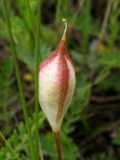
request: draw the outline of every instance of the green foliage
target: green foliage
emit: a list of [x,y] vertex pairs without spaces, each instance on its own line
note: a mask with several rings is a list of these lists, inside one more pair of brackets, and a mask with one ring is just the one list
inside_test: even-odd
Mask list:
[[[21,122],[19,127],[18,130],[19,131],[15,130],[14,130],[12,135],[11,136],[5,143],[5,147],[1,149],[0,154],[0,160],[17,160],[19,159],[15,157],[18,157],[23,160],[29,160],[30,156],[29,151],[27,148],[28,148],[29,141],[29,137],[26,130],[25,126],[23,122]],[[29,120],[29,124],[31,127],[31,132],[33,138],[35,136],[33,135],[36,125],[34,121],[30,118]],[[39,123],[38,121],[40,129],[43,125],[44,118],[43,113],[40,112],[39,115]]]
[[[19,127],[18,130],[19,131],[15,130],[14,131],[10,138],[6,141],[5,146],[0,152],[0,160],[4,159],[7,160],[17,160],[16,156],[17,157],[21,158],[23,160],[28,160],[29,158],[29,150],[27,150],[28,146],[27,148],[29,142],[27,132],[25,126],[23,122],[21,122]],[[44,155],[52,157],[52,159],[56,160],[57,159],[57,155],[56,148],[54,141],[54,137],[52,133],[44,134],[40,133],[41,136],[42,148]],[[69,158],[71,160],[76,160],[77,154],[77,149],[72,139],[69,137],[63,132],[62,132],[61,136],[63,152],[65,159],[66,160]],[[41,112],[39,114],[39,124],[40,128],[43,128],[43,124],[44,118],[45,118]],[[32,136],[35,136],[33,135],[35,127],[35,123],[31,120],[33,119],[29,119],[29,124],[30,122]],[[10,149],[11,147],[12,149],[12,150]]]
[[[11,92],[11,88],[10,86],[13,82],[13,80],[15,79],[11,78],[11,76],[13,72],[13,63],[12,59],[8,59],[6,60],[2,62],[1,61],[0,74],[0,89],[1,87],[0,94],[0,98],[1,96],[0,101],[0,105],[7,106],[7,104],[9,104],[8,100],[7,102],[8,96]],[[5,98],[2,98],[3,97]]]
[[14,78],[12,77],[13,69],[13,60],[10,58],[9,58],[6,60],[1,62],[0,73],[0,110],[3,110],[3,112],[0,112],[0,120],[4,122],[5,124],[5,126],[3,130],[5,134],[9,134],[12,128],[9,124],[8,122],[10,122],[13,117],[13,113],[11,112],[12,111],[8,112],[8,107],[12,101],[10,95],[14,95],[14,92],[11,86],[14,81]]
[[120,1],[118,1],[120,0],[116,1],[113,3],[113,7],[111,13],[110,21],[110,25],[108,26],[111,32],[111,34],[109,36],[110,40],[109,43],[110,47],[112,47],[113,48],[115,44],[119,37],[118,38],[119,31],[120,33],[119,20],[118,22],[119,16],[119,11],[118,6],[119,8]]
[[101,64],[109,67],[110,68],[115,68],[115,67],[119,68],[120,66],[120,62],[119,64],[120,60],[120,52],[118,51],[115,52],[115,51],[111,52],[107,52],[103,53],[102,57],[101,58]]
[[[62,149],[64,157],[65,160],[76,160],[77,156],[77,149],[74,143],[71,138],[70,138],[63,132],[62,131],[61,137],[62,145]],[[54,160],[58,159],[57,158],[57,155],[55,142],[54,137],[52,134],[53,133],[49,133],[46,135],[44,135],[41,137],[42,147],[45,155],[49,156]]]
[[[99,92],[105,90],[107,90],[111,89],[118,92],[120,91],[120,84],[119,77],[119,73],[115,72],[117,73],[111,74],[110,74],[101,82],[97,88],[98,93]],[[116,83],[113,83],[114,82]]]

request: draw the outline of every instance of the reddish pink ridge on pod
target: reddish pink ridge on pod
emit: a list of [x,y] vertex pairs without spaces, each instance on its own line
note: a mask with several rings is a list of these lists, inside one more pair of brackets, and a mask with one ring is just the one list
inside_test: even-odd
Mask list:
[[58,68],[58,76],[57,74],[58,78],[60,91],[59,90],[60,96],[59,94],[58,110],[56,118],[56,121],[59,121],[60,120],[63,113],[64,101],[65,101],[68,89],[69,79],[69,71],[68,66],[66,61],[66,57],[70,62],[71,64],[72,62],[70,58],[66,48],[65,39],[63,39],[58,46],[58,47],[48,58],[48,59],[43,62],[40,66],[40,71],[44,70],[44,67],[50,63],[52,61],[59,55],[58,63],[59,61]]

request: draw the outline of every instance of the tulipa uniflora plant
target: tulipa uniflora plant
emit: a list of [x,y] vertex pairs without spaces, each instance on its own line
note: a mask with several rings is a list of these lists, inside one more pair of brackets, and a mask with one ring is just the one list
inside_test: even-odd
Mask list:
[[65,19],[64,18],[65,25],[65,29],[61,40],[56,50],[40,65],[39,78],[39,99],[41,107],[44,113],[48,120],[53,132],[54,132],[55,137],[58,151],[58,160],[62,160],[62,156],[61,149],[60,140],[59,136],[61,125],[63,118],[69,107],[72,99],[75,87],[76,80],[75,77],[75,73],[73,65],[68,52],[66,48],[66,39],[67,23]]

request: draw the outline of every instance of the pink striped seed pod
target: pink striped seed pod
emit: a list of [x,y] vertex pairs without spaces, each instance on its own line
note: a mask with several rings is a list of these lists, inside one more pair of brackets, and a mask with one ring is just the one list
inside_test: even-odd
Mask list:
[[41,107],[51,126],[53,131],[55,132],[59,132],[60,131],[60,127],[64,116],[68,109],[72,99],[75,87],[76,80],[75,77],[75,73],[72,62],[67,51],[66,46],[66,36],[67,24],[65,20],[66,29],[65,27],[65,29],[61,40],[56,50],[40,65],[39,80],[39,99]]

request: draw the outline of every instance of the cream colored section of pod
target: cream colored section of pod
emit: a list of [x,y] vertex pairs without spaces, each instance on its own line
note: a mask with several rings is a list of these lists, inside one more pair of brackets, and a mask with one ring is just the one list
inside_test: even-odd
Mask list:
[[58,91],[59,90],[58,88],[59,86],[57,82],[58,82],[56,75],[57,73],[58,57],[56,57],[56,58],[46,65],[39,74],[39,98],[41,106],[41,107],[47,118],[52,128],[54,128],[56,125],[56,117],[58,109],[57,107],[58,105],[59,94]]

